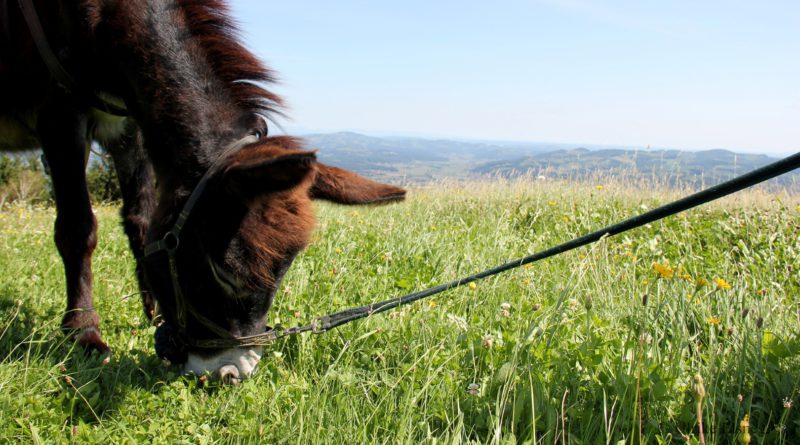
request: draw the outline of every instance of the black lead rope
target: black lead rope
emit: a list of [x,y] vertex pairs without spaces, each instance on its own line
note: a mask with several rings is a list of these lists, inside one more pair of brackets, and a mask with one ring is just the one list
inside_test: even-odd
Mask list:
[[718,199],[791,171],[800,168],[800,152],[788,157],[735,178],[655,209],[580,237],[573,240],[539,252],[454,281],[402,296],[383,301],[344,310],[315,318],[311,324],[277,332],[273,337],[277,338],[308,331],[321,333],[350,322],[395,308],[485,278],[531,263],[596,242],[602,238],[616,235]]

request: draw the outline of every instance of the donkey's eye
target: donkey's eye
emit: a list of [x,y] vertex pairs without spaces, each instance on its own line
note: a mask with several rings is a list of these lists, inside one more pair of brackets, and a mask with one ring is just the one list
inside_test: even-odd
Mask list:
[[256,137],[256,139],[261,139],[263,135],[262,131],[260,130],[253,130],[252,135]]

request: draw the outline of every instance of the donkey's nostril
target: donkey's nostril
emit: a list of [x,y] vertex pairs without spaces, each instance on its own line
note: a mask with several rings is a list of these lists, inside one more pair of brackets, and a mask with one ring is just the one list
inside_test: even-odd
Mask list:
[[223,384],[237,385],[241,381],[238,368],[234,365],[223,365],[218,371],[219,377]]

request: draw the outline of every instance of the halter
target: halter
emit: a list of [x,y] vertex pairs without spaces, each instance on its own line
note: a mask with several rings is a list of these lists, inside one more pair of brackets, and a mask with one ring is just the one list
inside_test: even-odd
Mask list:
[[[289,335],[283,331],[270,330],[262,334],[247,336],[235,336],[222,327],[199,312],[187,299],[183,293],[179,279],[176,257],[176,253],[180,247],[181,235],[184,226],[196,204],[202,196],[211,177],[220,170],[224,160],[243,147],[259,140],[260,135],[252,134],[235,141],[226,147],[201,178],[186,201],[171,228],[165,233],[161,239],[147,244],[144,249],[145,258],[164,251],[167,255],[175,304],[175,309],[178,332],[178,338],[184,345],[212,349],[219,349],[231,347],[245,347],[262,346],[284,335]],[[189,315],[219,337],[218,338],[196,340],[188,337],[186,329]],[[225,271],[220,269],[211,263],[212,277],[226,290],[232,288],[230,279]]]

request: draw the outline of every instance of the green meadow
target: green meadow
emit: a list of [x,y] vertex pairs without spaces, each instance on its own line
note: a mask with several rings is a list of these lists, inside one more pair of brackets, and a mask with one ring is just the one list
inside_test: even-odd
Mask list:
[[[27,204],[5,204],[0,215],[0,443],[230,443],[351,444],[355,443],[622,444],[798,444],[800,439],[800,195],[757,189],[520,269],[318,335],[311,334],[284,339],[267,348],[255,376],[234,387],[180,375],[179,370],[162,364],[153,351],[153,332],[142,313],[131,257],[114,205],[98,205],[99,241],[94,259],[95,297],[105,339],[114,350],[109,362],[85,354],[57,329],[65,304],[63,269],[52,238],[55,209]],[[538,251],[665,203],[679,193],[612,182],[578,183],[531,181],[447,184],[414,188],[403,204],[378,207],[343,207],[319,202],[317,227],[312,244],[295,261],[268,316],[270,325],[308,324],[314,316],[436,285]]]

